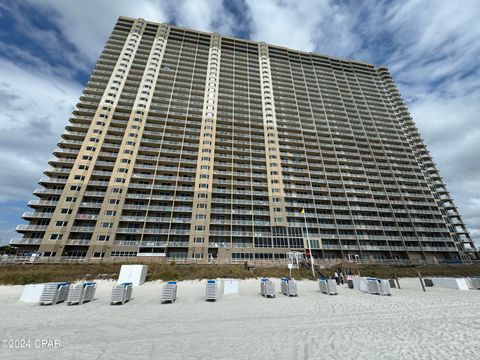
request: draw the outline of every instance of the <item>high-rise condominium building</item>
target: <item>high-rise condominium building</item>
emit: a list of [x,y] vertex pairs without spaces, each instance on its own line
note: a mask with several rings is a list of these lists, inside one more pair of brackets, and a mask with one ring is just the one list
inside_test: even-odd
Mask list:
[[23,253],[37,251],[44,256],[103,257],[140,256],[165,256],[173,258],[220,259],[282,259],[290,251],[310,252],[318,258],[459,260],[468,258],[476,249],[449,194],[387,69],[360,62],[345,60],[244,40],[124,17],[120,17],[100,57],[47,170],[29,205],[34,211],[22,215],[30,223],[16,228],[24,237],[10,241]]

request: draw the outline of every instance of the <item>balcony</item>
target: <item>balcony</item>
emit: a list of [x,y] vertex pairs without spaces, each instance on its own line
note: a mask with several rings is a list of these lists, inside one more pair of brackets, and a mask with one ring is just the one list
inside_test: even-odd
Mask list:
[[9,244],[14,245],[30,245],[28,244],[36,245],[40,244],[42,242],[42,238],[15,238],[10,240]]

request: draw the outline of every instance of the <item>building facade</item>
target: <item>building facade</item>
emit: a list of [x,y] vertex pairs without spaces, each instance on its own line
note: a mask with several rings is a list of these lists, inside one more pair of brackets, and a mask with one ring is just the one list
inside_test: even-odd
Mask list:
[[387,68],[269,45],[129,18],[120,17],[100,57],[47,170],[34,194],[38,199],[28,202],[33,211],[22,214],[29,223],[16,228],[24,237],[10,240],[20,254],[35,251],[44,256],[101,257],[143,256],[166,256],[171,258],[222,259],[282,259],[290,251],[309,251],[318,258],[444,260],[468,259],[475,246],[389,73]]

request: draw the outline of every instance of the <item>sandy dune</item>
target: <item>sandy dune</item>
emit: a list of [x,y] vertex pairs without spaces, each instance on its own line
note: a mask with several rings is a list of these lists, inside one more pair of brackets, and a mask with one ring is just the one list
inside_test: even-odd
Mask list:
[[[177,303],[160,305],[161,282],[147,283],[134,289],[132,301],[122,306],[109,306],[109,299],[113,282],[99,281],[95,302],[78,306],[42,306],[18,302],[23,286],[0,286],[0,339],[60,339],[61,349],[0,349],[0,359],[239,359],[478,359],[480,355],[480,291],[459,291],[437,288],[428,288],[426,293],[422,292],[418,279],[401,279],[402,290],[393,289],[393,297],[379,297],[340,287],[338,296],[329,296],[319,293],[316,282],[302,281],[298,283],[299,298],[288,298],[280,294],[274,299],[265,299],[259,296],[259,280],[240,281],[240,294],[222,297],[215,303],[208,303],[203,300],[205,281],[179,283]],[[280,280],[274,280],[278,292],[280,288]]]

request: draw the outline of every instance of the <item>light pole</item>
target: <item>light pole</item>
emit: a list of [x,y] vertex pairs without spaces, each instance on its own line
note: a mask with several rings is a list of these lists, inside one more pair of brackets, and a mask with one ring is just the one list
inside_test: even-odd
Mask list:
[[314,263],[310,241],[308,229],[308,225],[307,223],[305,210],[303,207],[301,212],[304,216],[305,227],[306,231],[307,239],[307,244],[310,258],[311,266],[312,273],[315,278]]

